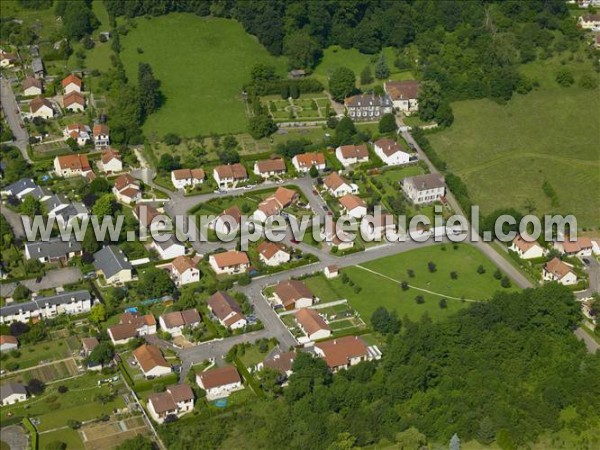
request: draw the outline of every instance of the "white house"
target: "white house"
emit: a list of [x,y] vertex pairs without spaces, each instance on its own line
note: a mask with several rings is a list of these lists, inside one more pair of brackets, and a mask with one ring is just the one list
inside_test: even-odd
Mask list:
[[63,135],[65,139],[72,139],[80,146],[84,146],[91,138],[91,131],[90,127],[84,124],[78,123],[67,125],[63,130]]
[[109,132],[109,128],[106,124],[102,124],[98,123],[93,126],[93,137],[94,145],[96,150],[100,150],[109,146],[110,144]]
[[175,311],[164,314],[159,317],[159,323],[162,330],[169,333],[172,336],[178,336],[182,335],[184,327],[195,327],[199,325],[201,321],[200,315],[196,309],[189,309],[182,311]]
[[213,177],[220,188],[224,188],[232,186],[239,182],[247,180],[248,178],[247,172],[244,166],[239,163],[234,163],[236,164],[221,165],[214,168],[213,173]]
[[166,360],[158,347],[148,344],[144,344],[133,351],[133,355],[139,366],[142,372],[146,378],[151,378],[169,375],[172,371],[171,365]]
[[72,112],[83,112],[85,108],[85,99],[83,95],[77,92],[73,91],[63,96],[63,104],[64,108]]
[[361,218],[367,214],[367,205],[365,201],[359,197],[355,195],[351,194],[346,194],[339,199],[339,203],[340,203],[345,213],[346,214],[357,219]]
[[138,181],[129,174],[122,174],[115,181],[112,191],[116,198],[123,203],[130,204],[141,200],[142,196],[141,190]]
[[383,138],[378,140],[374,144],[374,150],[377,155],[386,165],[390,166],[408,164],[411,160],[411,154],[403,150],[403,148],[395,141],[391,139]]
[[231,275],[245,272],[249,268],[250,262],[245,252],[232,250],[226,252],[210,255],[209,260],[210,265],[217,275],[222,274],[227,274]]
[[158,240],[153,240],[151,244],[151,248],[157,252],[162,260],[166,260],[176,258],[185,255],[186,251],[185,245],[179,241],[175,240],[173,236],[172,236],[165,240],[161,237],[160,241]]
[[339,197],[343,196],[347,194],[353,194],[358,192],[358,187],[356,184],[352,184],[342,177],[336,172],[332,172],[331,174],[327,176],[323,179],[323,183],[325,187],[330,194],[335,197]]
[[268,241],[265,241],[257,246],[257,250],[260,260],[266,265],[271,267],[275,267],[290,261],[291,256],[284,245],[280,243],[276,243]]
[[310,341],[314,341],[327,338],[331,336],[331,330],[329,326],[316,310],[303,308],[299,310],[295,313],[295,318],[301,330]]
[[544,281],[556,281],[564,285],[575,285],[578,281],[577,277],[570,266],[563,262],[558,258],[555,257],[544,265],[542,273]]
[[101,171],[108,173],[117,173],[123,171],[123,165],[120,153],[113,149],[106,146],[102,152],[99,167]]
[[286,168],[285,161],[281,158],[274,159],[270,159],[266,160],[256,161],[254,165],[253,172],[257,175],[265,178],[285,174]]
[[333,372],[353,366],[363,361],[377,360],[381,358],[382,354],[380,350],[375,346],[367,346],[361,338],[356,336],[347,336],[323,342],[316,343],[314,347],[314,351],[317,356],[322,357]]
[[83,290],[77,291],[67,291],[51,296],[45,297],[39,296],[28,302],[18,303],[14,302],[0,308],[0,323],[22,322],[27,323],[31,320],[46,319],[50,319],[62,314],[74,315],[86,313],[91,310],[92,300],[90,292]]
[[302,154],[296,155],[292,158],[292,163],[296,170],[302,173],[306,173],[310,170],[312,166],[315,166],[317,170],[321,171],[326,168],[326,162],[324,154],[315,152],[310,152]]
[[7,383],[0,385],[0,404],[3,406],[11,405],[16,403],[25,401],[27,398],[27,392],[26,388],[23,384],[12,382],[7,382]]
[[530,238],[524,239],[524,237],[520,235],[517,235],[509,247],[509,249],[517,253],[521,259],[531,259],[540,258],[546,255],[547,251],[540,245],[534,240]]
[[277,284],[273,293],[273,297],[276,302],[283,306],[285,310],[292,310],[312,306],[315,299],[314,295],[306,285],[302,281],[289,279],[291,280],[284,280]]
[[205,174],[203,169],[198,168],[196,169],[183,169],[173,170],[171,173],[171,179],[172,183],[176,189],[183,189],[187,186],[194,186],[200,184],[204,182]]
[[170,264],[170,274],[177,287],[196,282],[200,280],[200,272],[193,260],[187,256],[177,256]]
[[31,100],[29,105],[30,111],[30,115],[32,118],[39,117],[47,120],[54,117],[55,113],[53,106],[51,102],[45,98],[38,96]]
[[82,176],[87,177],[93,172],[87,156],[79,154],[75,154],[73,155],[64,155],[55,157],[53,165],[54,165],[54,171],[57,176],[64,177],[69,177]]
[[25,242],[25,246],[24,255],[27,260],[36,259],[42,263],[51,262],[66,262],[76,256],[80,256],[82,253],[82,248],[81,243],[75,240],[68,241],[64,241],[60,238],[54,238],[48,241]]
[[432,203],[441,200],[445,193],[445,186],[444,179],[440,174],[430,173],[432,174],[421,175],[412,177],[408,177],[402,180],[402,188],[406,196],[415,204],[423,204]]
[[190,386],[184,383],[167,386],[165,392],[151,394],[148,398],[147,408],[153,420],[160,424],[164,423],[165,419],[169,416],[181,417],[187,413],[193,410],[194,402],[194,395]]
[[43,86],[41,81],[33,77],[27,77],[23,82],[23,95],[28,97],[31,96],[38,96],[42,94],[43,90]]
[[591,239],[587,237],[579,237],[573,241],[566,237],[562,242],[558,241],[554,242],[553,247],[562,253],[569,256],[591,256],[593,253],[593,243]]
[[337,265],[329,265],[324,268],[323,272],[326,278],[329,279],[337,278],[339,275],[339,269]]
[[386,95],[381,96],[372,94],[363,94],[349,97],[344,100],[344,104],[346,108],[349,117],[354,121],[373,121],[378,120],[385,114],[393,112],[393,105],[391,99]]
[[[354,241],[349,234],[343,231],[343,229],[337,227],[333,221],[326,221],[322,230],[321,231],[321,237],[329,244],[335,246],[339,250],[346,250],[352,248],[354,245]],[[357,213],[360,213],[360,210],[357,210]]]
[[15,62],[19,61],[18,60],[17,56],[12,53],[4,52],[5,51],[0,51],[0,67],[4,68],[13,67]]
[[232,393],[239,390],[244,389],[241,378],[237,370],[234,366],[223,366],[225,367],[211,369],[197,374],[196,376],[196,380],[199,387],[206,391],[206,399],[210,401],[227,397]]
[[18,347],[18,339],[15,337],[11,335],[0,335],[0,352],[11,351],[9,350],[17,349]]
[[130,341],[135,337],[156,334],[157,329],[156,324],[156,320],[152,314],[141,315],[136,312],[128,312],[121,314],[118,324],[108,327],[107,330],[109,337],[114,345],[123,345]]
[[94,266],[98,275],[104,277],[105,284],[114,285],[118,285],[133,281],[133,267],[121,249],[115,245],[109,245],[94,253]]
[[253,214],[254,219],[259,222],[264,223],[267,219],[269,217],[277,215],[286,207],[298,200],[298,194],[296,191],[283,187],[279,187],[273,195],[267,198],[258,205],[257,209]]
[[394,108],[408,115],[418,111],[419,82],[415,80],[405,80],[401,81],[388,81],[384,83],[384,90],[393,103]]
[[578,19],[578,23],[581,28],[586,30],[590,30],[599,31],[600,29],[600,14],[587,14],[579,17]]
[[236,232],[241,224],[241,218],[242,214],[241,211],[237,205],[235,205],[227,209],[226,209],[209,224],[210,228],[221,234],[226,235],[233,232]]
[[66,95],[72,92],[80,93],[82,89],[82,80],[76,76],[71,74],[62,80],[63,93]]
[[247,323],[247,321],[238,303],[230,296],[224,292],[218,291],[208,299],[208,308],[211,313],[219,322],[222,326],[233,330],[245,327]]
[[366,144],[362,144],[360,145],[348,145],[340,146],[336,148],[336,156],[343,166],[347,167],[355,164],[367,162],[369,161],[369,154],[368,149]]

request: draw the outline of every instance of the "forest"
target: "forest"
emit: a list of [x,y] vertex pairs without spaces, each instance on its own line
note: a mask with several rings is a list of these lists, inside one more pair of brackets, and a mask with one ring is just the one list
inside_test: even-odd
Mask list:
[[[512,449],[535,441],[543,435],[565,428],[577,431],[582,441],[570,443],[591,449],[594,445],[585,432],[600,427],[600,357],[587,354],[584,346],[571,333],[580,321],[579,308],[571,292],[558,283],[510,294],[498,294],[488,302],[475,304],[441,323],[434,323],[425,316],[417,323],[402,318],[400,328],[392,327],[380,363],[362,363],[332,376],[322,361],[305,355],[296,359],[289,385],[283,390],[271,389],[265,381],[262,386],[269,395],[220,414],[204,408],[198,417],[180,421],[159,430],[169,449],[216,448],[279,448],[348,449],[383,443],[398,443],[401,448],[417,448],[428,443],[446,446],[455,433],[462,442],[475,440],[483,444],[495,443],[503,449]],[[571,418],[567,423],[561,418],[568,410]]]
[[[332,0],[316,2],[305,0],[292,1],[276,0],[215,0],[165,1],[143,0],[132,1],[106,0],[107,9],[112,17],[123,16],[160,15],[175,11],[192,12],[201,16],[212,15],[236,19],[273,54],[287,56],[292,67],[300,60],[309,72],[317,65],[324,49],[332,45],[357,49],[364,54],[378,54],[385,46],[398,49],[395,67],[418,69],[426,80],[437,81],[449,101],[462,99],[490,97],[498,101],[507,101],[516,89],[523,93],[532,88],[531,81],[524,78],[517,71],[519,64],[529,62],[539,57],[549,58],[555,51],[579,44],[580,33],[569,14],[566,3],[560,0],[504,1],[490,0],[470,1],[448,0],[441,1],[431,0],[398,1],[382,0]],[[408,52],[409,43],[417,50],[414,54]],[[536,55],[541,48],[541,56]]]

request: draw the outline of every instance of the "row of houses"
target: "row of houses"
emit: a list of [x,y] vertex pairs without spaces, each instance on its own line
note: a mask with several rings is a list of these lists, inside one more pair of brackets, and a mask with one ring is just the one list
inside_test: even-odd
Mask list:
[[[79,146],[83,146],[90,142],[93,143],[96,150],[103,150],[108,148],[110,144],[110,135],[109,128],[106,124],[100,123],[95,123],[91,129],[88,125],[78,123],[74,123],[66,126],[63,130],[63,137],[66,139],[72,138]],[[112,153],[116,151],[111,148]]]
[[19,322],[26,323],[31,320],[50,319],[54,318],[61,314],[75,315],[90,312],[93,302],[90,292],[83,290],[64,292],[51,296],[39,296],[28,302],[18,303],[14,302],[6,305],[0,308],[0,323],[7,324],[14,322]]
[[[35,95],[36,97],[31,100],[29,106],[29,117],[34,118],[39,117],[45,119],[52,119],[56,114],[54,105],[49,99],[42,97],[43,87],[41,80],[37,77],[27,77],[23,84],[23,89],[24,95],[29,96]],[[83,86],[83,81],[72,73],[65,78],[61,82],[63,90],[62,103],[63,108],[72,112],[81,112],[85,110],[86,105],[86,101],[82,92]]]

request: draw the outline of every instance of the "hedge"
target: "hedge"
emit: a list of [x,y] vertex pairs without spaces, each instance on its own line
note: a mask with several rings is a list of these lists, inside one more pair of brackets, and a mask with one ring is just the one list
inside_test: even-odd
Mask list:
[[31,435],[31,449],[34,450],[38,450],[39,446],[38,439],[38,434],[37,430],[30,420],[29,418],[24,418],[22,422],[22,423],[24,427]]
[[252,91],[259,96],[281,94],[283,88],[287,86],[288,91],[294,86],[297,88],[300,94],[313,93],[321,93],[325,88],[318,80],[310,78],[304,78],[306,79],[292,80],[282,79],[264,82],[260,82],[253,85],[249,85],[245,87],[247,91]]

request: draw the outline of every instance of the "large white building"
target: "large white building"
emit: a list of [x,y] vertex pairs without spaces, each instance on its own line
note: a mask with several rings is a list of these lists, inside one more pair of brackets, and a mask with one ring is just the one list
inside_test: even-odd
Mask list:
[[403,165],[412,162],[412,156],[407,152],[395,141],[391,139],[384,138],[377,140],[374,144],[374,150],[377,155],[386,165],[390,166]]
[[440,174],[430,173],[432,174],[420,175],[406,178],[402,180],[402,188],[407,197],[416,205],[432,203],[441,200],[445,195],[445,186],[444,179]]
[[197,374],[196,379],[198,386],[206,391],[206,398],[210,401],[227,397],[232,393],[239,390],[244,389],[241,378],[237,370],[234,366],[223,366],[225,367],[211,369]]
[[88,291],[82,290],[77,291],[65,292],[56,295],[45,297],[40,296],[28,302],[20,303],[12,303],[0,308],[0,323],[22,322],[25,323],[35,319],[50,319],[62,314],[74,315],[78,314],[82,314],[90,311],[93,303],[91,295]]

